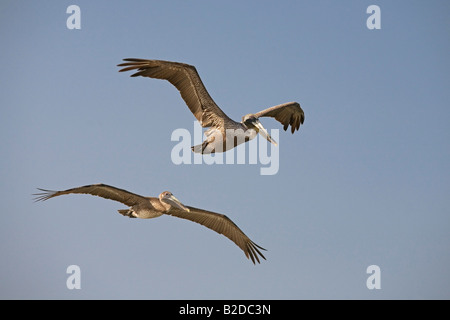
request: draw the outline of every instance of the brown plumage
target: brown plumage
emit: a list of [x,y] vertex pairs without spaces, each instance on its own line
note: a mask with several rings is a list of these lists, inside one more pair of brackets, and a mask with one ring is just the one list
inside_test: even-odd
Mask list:
[[200,224],[225,236],[235,243],[238,247],[242,249],[247,258],[251,259],[253,263],[260,262],[258,255],[264,259],[266,259],[259,249],[266,250],[250,240],[236,224],[225,215],[188,206],[185,206],[168,191],[162,192],[158,198],[154,197],[146,197],[135,194],[128,191],[104,184],[95,184],[59,191],[48,190],[37,188],[43,192],[35,194],[35,201],[44,201],[57,196],[69,194],[88,194],[120,202],[130,207],[129,209],[124,209],[118,210],[119,213],[130,218],[139,218],[146,219],[158,217],[165,214],[195,222]]
[[[141,76],[158,79],[167,80],[178,89],[183,99],[193,114],[203,127],[211,127],[210,131],[206,135],[212,137],[201,145],[192,147],[194,152],[208,153],[225,151],[227,150],[220,149],[218,145],[214,145],[214,133],[219,132],[223,136],[222,140],[225,145],[226,137],[226,130],[231,129],[235,130],[240,129],[245,131],[253,129],[259,132],[271,142],[276,144],[259,122],[259,117],[273,117],[282,124],[285,131],[291,125],[291,132],[298,130],[301,124],[303,124],[305,116],[303,111],[298,102],[290,102],[281,104],[264,110],[254,114],[249,114],[243,117],[241,122],[237,122],[229,118],[217,105],[211,97],[205,87],[195,67],[187,64],[160,60],[149,60],[132,58],[124,59],[127,62],[117,65],[124,68],[119,70],[120,72],[132,70],[137,70],[131,77]],[[250,139],[254,138],[257,135],[252,135]],[[211,144],[210,148],[206,148],[208,144]]]
[[299,104],[295,102],[289,102],[268,108],[254,114],[257,118],[264,117],[272,117],[279,121],[279,122],[283,124],[283,128],[286,132],[290,124],[291,128],[291,131],[293,134],[295,130],[299,130],[300,125],[304,123],[305,116]]

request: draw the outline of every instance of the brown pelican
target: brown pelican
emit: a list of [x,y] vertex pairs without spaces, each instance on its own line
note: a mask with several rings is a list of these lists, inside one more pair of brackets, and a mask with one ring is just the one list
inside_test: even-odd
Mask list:
[[179,90],[183,99],[196,118],[204,128],[210,128],[205,132],[206,140],[200,145],[191,148],[195,153],[210,153],[226,151],[235,147],[239,144],[253,139],[259,133],[270,142],[277,145],[258,119],[262,117],[272,117],[282,123],[285,131],[291,125],[291,133],[299,129],[305,118],[303,111],[298,102],[289,102],[272,107],[253,114],[248,114],[243,117],[241,122],[237,122],[231,119],[221,110],[210,96],[200,78],[199,74],[194,66],[182,63],[158,60],[150,60],[130,58],[122,60],[128,61],[117,66],[123,67],[120,71],[138,70],[131,77],[142,76],[151,78],[167,80]]
[[68,194],[88,194],[120,202],[130,207],[129,209],[124,209],[118,210],[119,213],[130,218],[137,218],[146,219],[158,217],[165,214],[192,221],[198,223],[227,237],[243,250],[247,258],[250,258],[254,264],[255,260],[259,263],[258,253],[264,260],[265,258],[259,249],[266,250],[256,244],[247,237],[236,224],[225,215],[212,212],[184,205],[169,191],[165,191],[160,194],[158,198],[141,196],[119,188],[103,184],[95,184],[59,191],[55,191],[37,188],[43,192],[34,194],[36,196],[35,201],[44,201],[57,196]]

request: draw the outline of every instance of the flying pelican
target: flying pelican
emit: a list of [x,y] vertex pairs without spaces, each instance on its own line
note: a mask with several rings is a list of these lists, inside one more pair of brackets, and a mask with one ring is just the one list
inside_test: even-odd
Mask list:
[[221,110],[210,96],[200,78],[199,74],[194,66],[182,63],[158,60],[150,60],[130,58],[122,60],[127,62],[117,65],[123,68],[118,71],[138,70],[130,77],[142,76],[151,78],[167,80],[179,90],[182,98],[196,118],[204,128],[210,128],[205,132],[206,140],[200,145],[191,147],[193,152],[206,154],[226,151],[252,139],[259,133],[270,142],[277,145],[276,141],[270,136],[259,120],[260,117],[272,117],[282,123],[285,132],[290,124],[292,134],[304,123],[305,115],[298,102],[290,102],[271,107],[256,113],[243,116],[241,122],[237,122],[231,119]]
[[247,258],[251,259],[255,265],[255,260],[259,263],[258,253],[265,260],[264,255],[258,249],[266,250],[256,244],[248,238],[236,224],[225,215],[188,206],[183,205],[171,192],[167,191],[162,192],[158,198],[152,197],[146,197],[132,193],[128,191],[104,184],[93,184],[69,189],[62,191],[55,191],[37,188],[43,192],[35,194],[35,201],[44,201],[57,196],[68,194],[88,194],[120,202],[130,207],[129,209],[122,209],[117,211],[122,215],[131,218],[139,218],[144,219],[155,218],[165,214],[180,218],[189,220],[198,223],[227,237],[243,250]]

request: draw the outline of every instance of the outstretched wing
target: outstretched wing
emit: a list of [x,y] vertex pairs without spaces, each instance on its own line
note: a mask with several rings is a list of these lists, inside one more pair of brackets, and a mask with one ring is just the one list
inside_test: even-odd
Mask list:
[[158,79],[167,80],[178,89],[183,99],[191,111],[203,127],[219,127],[223,126],[224,121],[232,121],[217,105],[210,96],[197,71],[194,66],[182,63],[158,60],[149,60],[132,58],[122,59],[127,62],[117,65],[123,68],[119,72],[134,70],[138,71],[130,76],[132,77],[141,76]]
[[266,259],[259,249],[267,250],[259,246],[249,239],[235,223],[225,215],[212,212],[188,206],[190,212],[172,208],[166,214],[198,223],[225,236],[234,242],[237,246],[243,250],[247,258],[251,259],[255,265],[255,261],[260,262],[258,255],[264,259]]
[[298,102],[290,102],[282,104],[266,109],[254,114],[257,118],[262,117],[272,117],[279,121],[279,122],[283,124],[283,129],[286,131],[290,124],[291,126],[291,131],[293,134],[295,130],[299,130],[300,125],[304,123],[305,116],[304,113]]
[[146,201],[146,198],[128,191],[111,186],[103,184],[96,184],[92,185],[88,185],[80,187],[68,189],[63,191],[55,191],[37,188],[43,192],[34,194],[36,196],[34,201],[44,201],[57,196],[68,194],[88,194],[120,202],[130,207],[142,201]]

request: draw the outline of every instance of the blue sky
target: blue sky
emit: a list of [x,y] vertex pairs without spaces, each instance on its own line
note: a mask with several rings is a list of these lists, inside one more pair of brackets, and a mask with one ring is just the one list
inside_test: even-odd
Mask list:
[[[450,231],[450,178],[449,119],[450,83],[449,1],[131,1],[2,1],[0,8],[1,69],[0,122],[1,141],[0,298],[5,299],[433,299],[450,299]],[[239,121],[243,115],[288,101],[299,101],[307,116],[303,127],[293,135],[279,131],[279,172],[271,176],[260,175],[261,164],[221,165],[175,165],[169,156],[176,143],[169,138],[176,128],[193,129],[194,119],[175,88],[165,81],[137,78],[118,72],[117,64],[126,57],[171,60],[195,65],[213,99],[232,118]],[[34,203],[31,198],[37,187],[58,190],[95,183],[105,183],[151,197],[170,189],[184,204],[226,214],[255,242],[268,249],[265,261],[255,267],[232,242],[197,224],[166,216],[150,220],[126,219],[116,212],[125,205],[86,195],[61,196],[43,203]],[[66,8],[73,3],[81,8],[81,30],[68,30]],[[366,8],[374,4],[381,8],[381,30],[368,30]],[[77,264],[81,271],[81,290],[68,290],[66,267]],[[381,289],[368,290],[366,268],[372,264],[380,267]],[[261,120],[267,129],[282,129],[279,123],[269,118]]]

